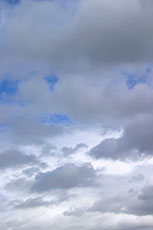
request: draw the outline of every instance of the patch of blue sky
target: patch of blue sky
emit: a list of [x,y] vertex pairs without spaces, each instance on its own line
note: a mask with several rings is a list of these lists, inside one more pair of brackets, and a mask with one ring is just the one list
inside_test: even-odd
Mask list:
[[63,123],[70,124],[71,122],[70,118],[66,115],[62,114],[55,114],[51,116],[51,120],[53,123],[57,123],[58,124],[59,123]]
[[144,73],[141,75],[139,75],[135,73],[131,73],[123,72],[123,75],[127,78],[126,82],[128,89],[133,89],[136,85],[141,84],[149,84],[149,75],[152,71],[152,67],[151,66],[147,66]]
[[131,89],[135,87],[136,85],[141,84],[146,84],[147,80],[147,77],[145,75],[137,78],[137,76],[133,74],[128,74],[126,75],[128,79],[127,80],[126,82],[127,84],[128,89]]
[[148,66],[147,68],[146,66],[146,73],[148,73],[148,74],[152,72],[152,66]]
[[8,124],[4,123],[0,123],[0,131],[4,131],[8,129],[9,128]]
[[41,122],[47,125],[56,124],[71,125],[73,123],[71,119],[65,114],[60,113],[58,114],[48,114],[44,116],[43,117],[41,120]]
[[27,101],[17,100],[13,97],[17,94],[18,90],[18,86],[20,82],[19,80],[10,80],[8,75],[7,77],[6,75],[6,78],[4,80],[0,81],[0,103],[14,104],[19,106],[22,107],[26,106],[29,102]]
[[28,106],[30,103],[31,102],[27,101],[17,100],[19,101],[16,101],[13,103],[19,106],[22,107]]
[[48,83],[50,92],[53,92],[56,84],[58,81],[58,77],[57,76],[53,74],[54,75],[49,75],[45,77],[45,79],[47,82]]
[[12,4],[16,4],[20,3],[20,0],[6,0],[7,3]]
[[54,2],[58,2],[62,7],[72,9],[70,10],[75,11],[80,1],[81,0],[54,0]]
[[[82,0],[50,0],[52,3],[56,5],[56,10],[57,8],[59,13],[60,12],[61,17],[58,16],[58,20],[55,20],[59,22],[57,24],[56,22],[56,27],[59,28],[62,26],[62,27],[66,25],[67,26],[72,23],[73,19],[73,17],[74,19],[80,2]],[[38,0],[43,2],[45,0]],[[57,15],[59,15],[58,13]]]
[[17,93],[18,85],[18,81],[14,81],[6,79],[6,80],[1,81],[0,84],[0,100],[2,100],[9,97],[10,98]]
[[[61,8],[69,10],[73,13],[75,13],[78,5],[79,5],[80,0],[34,0],[36,1],[43,2],[41,3],[48,1],[50,1],[59,5]],[[6,3],[13,5],[18,4],[23,0],[3,0],[4,2],[8,2]]]

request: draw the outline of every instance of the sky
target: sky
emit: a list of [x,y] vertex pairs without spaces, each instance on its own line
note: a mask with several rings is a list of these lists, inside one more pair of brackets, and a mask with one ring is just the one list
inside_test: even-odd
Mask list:
[[0,229],[7,230],[73,230],[153,230],[153,93],[153,0],[28,0],[0,0],[0,163]]

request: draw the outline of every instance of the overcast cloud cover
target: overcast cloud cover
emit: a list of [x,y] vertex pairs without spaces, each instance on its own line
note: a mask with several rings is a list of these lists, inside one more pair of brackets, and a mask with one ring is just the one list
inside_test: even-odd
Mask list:
[[79,230],[153,230],[153,93],[153,0],[30,0],[0,0],[0,163],[0,229],[7,230]]

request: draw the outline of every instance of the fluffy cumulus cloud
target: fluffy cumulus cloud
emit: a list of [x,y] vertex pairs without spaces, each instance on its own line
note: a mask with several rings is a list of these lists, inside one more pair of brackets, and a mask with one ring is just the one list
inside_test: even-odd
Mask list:
[[0,0],[0,7],[0,168],[0,229],[7,230],[27,230],[31,229],[44,230],[52,229],[63,230],[79,229],[90,230],[153,230],[153,224],[153,140],[153,108],[152,104],[153,98],[153,0],[30,0]]

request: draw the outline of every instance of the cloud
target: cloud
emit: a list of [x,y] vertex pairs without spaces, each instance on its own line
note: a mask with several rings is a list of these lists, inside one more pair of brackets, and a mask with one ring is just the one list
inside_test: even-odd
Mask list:
[[144,179],[144,175],[142,174],[138,174],[140,175],[132,176],[132,178],[128,181],[130,182],[134,182],[135,183],[139,181],[143,181]]
[[65,131],[66,131],[66,127],[64,130],[64,126],[57,125],[55,124],[49,125],[45,125],[38,120],[34,119],[34,117],[33,117],[29,119],[24,119],[24,124],[22,118],[21,119],[17,121],[13,121],[11,125],[10,126],[12,133],[12,139],[17,143],[30,144],[28,143],[39,144],[43,144],[46,140],[47,139],[60,135]]
[[77,144],[74,148],[70,147],[66,147],[66,146],[62,148],[62,152],[64,153],[64,156],[66,156],[76,153],[80,150],[82,149],[86,149],[87,147],[87,145],[83,143],[81,143]]
[[3,197],[0,195],[0,214],[6,210],[7,206],[7,200]]
[[111,198],[107,200],[101,199],[101,200],[96,202],[91,209],[91,211],[97,211],[105,213],[124,213],[132,215],[141,216],[149,215],[153,215],[153,206],[152,208],[153,197],[152,192],[153,186],[149,186],[142,189],[141,194],[139,190],[139,192],[132,191],[127,194],[120,194]]
[[45,207],[53,205],[55,203],[52,201],[45,200],[41,197],[38,197],[34,198],[30,198],[24,201],[16,200],[10,202],[9,205],[12,206],[17,209],[27,209],[32,208],[30,209],[34,208]]
[[77,187],[87,187],[92,185],[96,182],[92,181],[96,178],[95,172],[91,165],[89,164],[85,164],[79,167],[73,164],[70,164],[70,163],[63,166],[59,167],[52,171],[50,171],[43,173],[38,174],[35,178],[33,185],[31,189],[33,192],[37,192],[39,193],[43,192],[47,192],[51,190],[60,189],[69,189]]
[[24,174],[30,177],[34,175],[35,175],[35,174],[40,172],[40,168],[38,167],[29,167],[31,168],[24,169],[23,172]]
[[153,73],[152,68],[153,52],[153,0],[146,0],[47,0],[0,0],[0,130],[0,192],[0,229],[6,230],[53,229],[68,230],[72,229],[97,230],[153,230],[152,168],[153,154],[153,121],[152,117],[153,111]]
[[63,214],[66,216],[74,216],[79,217],[85,213],[85,210],[83,210],[80,208],[70,208],[70,210],[65,211]]
[[0,168],[1,170],[4,169],[15,167],[21,166],[29,164],[33,165],[34,164],[38,164],[40,163],[38,159],[37,159],[35,155],[28,155],[21,152],[17,150],[9,150],[5,151],[1,153],[0,154]]
[[57,7],[54,1],[34,1],[23,1],[14,10],[10,20],[9,20],[5,29],[6,39],[8,49],[5,54],[5,56],[11,54],[11,50],[15,50],[15,57],[25,59],[35,60],[47,62],[51,65],[53,69],[74,69],[78,68],[82,68],[82,63],[87,63],[98,66],[105,65],[126,63],[133,62],[133,63],[152,62],[153,58],[152,51],[153,46],[152,42],[153,36],[153,30],[151,26],[152,17],[152,12],[149,7],[144,7],[148,5],[147,3],[140,4],[138,0],[123,1],[119,0],[115,4],[114,1],[98,0],[81,0],[74,14],[65,7]]
[[[60,177],[60,181],[56,178],[60,183],[60,193],[58,189],[53,189],[54,185],[52,182],[52,188],[48,190],[49,192],[42,196],[35,197],[34,192],[33,194],[29,193],[29,189],[33,182],[33,180],[29,183],[23,183],[24,178],[20,178],[17,184],[14,184],[14,188],[20,188],[24,192],[24,196],[19,193],[22,199],[13,199],[8,202],[9,208],[13,208],[12,217],[7,218],[7,221],[3,220],[0,224],[5,223],[7,227],[6,230],[10,225],[15,228],[26,229],[31,227],[42,230],[44,227],[48,228],[55,227],[64,229],[76,229],[79,227],[85,229],[95,229],[99,230],[102,222],[105,230],[109,227],[110,230],[127,229],[135,230],[140,229],[145,229],[147,230],[152,227],[152,209],[151,205],[152,193],[152,185],[143,187],[147,180],[143,181],[132,182],[133,189],[131,189],[131,183],[128,182],[132,175],[138,176],[138,172],[143,172],[148,169],[148,166],[140,168],[132,172],[128,175],[120,176],[116,175],[104,175],[98,179],[102,182],[102,186],[95,186],[93,191],[93,184],[94,178],[92,178],[92,184],[86,188],[75,181],[74,193],[66,188],[61,181],[65,179],[64,172]],[[67,195],[62,197],[58,196],[65,190]],[[15,191],[12,186],[10,188],[10,194]],[[72,172],[68,168],[67,173],[71,174]],[[81,177],[80,175],[74,177],[77,179]],[[42,183],[45,181],[45,174],[43,178]],[[17,219],[16,216],[25,217]],[[50,214],[50,208],[52,208],[52,214]],[[149,174],[151,171],[151,167],[150,165]],[[35,217],[40,216],[39,220]],[[48,179],[48,183],[51,185]],[[56,196],[56,199],[52,198]],[[51,171],[53,172],[57,169]]]
[[[71,76],[71,78],[60,81],[56,86],[56,90],[52,96],[48,98],[48,105],[45,106],[47,107],[52,104],[52,110],[56,113],[62,113],[66,114],[70,117],[75,121],[85,124],[97,124],[101,123],[105,125],[109,125],[113,128],[113,124],[119,127],[119,125],[132,116],[137,116],[145,114],[152,113],[152,108],[150,105],[153,98],[153,93],[151,89],[146,85],[138,85],[132,90],[128,90],[125,86],[124,78],[120,75],[119,79],[113,81],[113,75],[111,79],[108,76],[108,81],[106,84],[105,80],[96,80],[98,79],[90,80],[86,75],[83,80],[82,77],[76,77]],[[121,82],[115,86],[116,82]],[[97,86],[93,86],[94,83]],[[139,99],[141,96],[141,102]]]
[[145,157],[152,157],[153,149],[152,134],[153,136],[152,130],[149,128],[153,126],[153,121],[152,117],[148,116],[143,116],[145,117],[138,118],[131,121],[125,126],[123,134],[120,138],[116,139],[117,138],[107,138],[105,139],[99,144],[90,150],[89,155],[97,159],[102,158],[118,160],[123,160],[123,161],[128,159],[135,160],[139,160],[144,158]]
[[153,1],[151,0],[146,1],[144,0],[139,0],[139,1],[142,6],[143,7],[150,8],[148,9],[153,10],[151,8],[153,5]]
[[16,178],[12,178],[6,183],[5,187],[4,185],[5,191],[6,191],[17,194],[17,193],[22,194],[23,192],[24,196],[28,191],[29,190],[32,183],[32,179],[31,177],[29,178],[25,178],[25,177],[21,175],[21,176],[17,178],[15,177]]

